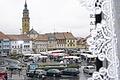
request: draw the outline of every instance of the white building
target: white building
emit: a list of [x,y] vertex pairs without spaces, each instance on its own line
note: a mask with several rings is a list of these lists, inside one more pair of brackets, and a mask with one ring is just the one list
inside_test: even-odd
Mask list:
[[11,46],[11,53],[22,54],[20,53],[25,54],[34,52],[32,50],[32,40],[26,35],[8,35],[8,37],[9,37],[11,42],[9,43],[11,43],[10,48]]

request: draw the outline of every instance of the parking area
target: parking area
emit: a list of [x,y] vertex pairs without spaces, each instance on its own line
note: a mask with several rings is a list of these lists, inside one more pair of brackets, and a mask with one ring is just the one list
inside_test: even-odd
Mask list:
[[31,77],[27,77],[26,72],[26,70],[25,69],[20,72],[20,74],[17,72],[13,74],[12,73],[12,77],[11,77],[11,73],[9,72],[8,76],[8,80],[86,80],[90,77],[92,76],[83,72],[83,67],[81,67],[80,69],[79,67],[80,74],[79,72],[78,76],[74,76],[64,75],[59,77],[57,76],[48,76],[41,78]]
[[[9,69],[11,69],[6,72],[8,73],[8,80],[35,80],[33,79],[38,80],[86,80],[90,77],[92,76],[87,73],[84,73],[84,70],[83,70],[86,64],[85,63],[85,62],[78,63],[80,64],[77,66],[76,65],[72,65],[69,63],[71,65],[64,64],[66,65],[64,66],[62,66],[64,65],[55,61],[46,62],[46,63],[37,62],[34,64],[39,64],[39,68],[46,68],[41,70],[45,70],[47,74],[48,75],[41,76],[43,75],[39,75],[38,77],[37,72],[36,74],[34,70],[33,72],[35,76],[31,76],[33,77],[27,75],[27,71],[28,67],[26,66],[21,66],[19,62],[17,61],[12,60],[10,59],[6,59],[6,62],[9,63],[9,66],[5,67]],[[51,70],[49,69],[53,68],[51,69],[56,69],[61,68],[59,69],[60,71],[57,70],[55,71],[59,73],[55,74],[52,74],[52,77],[51,74]],[[27,65],[31,64],[31,61],[27,62],[22,62],[22,64],[26,64]],[[12,69],[14,68],[16,69],[12,71],[10,70]],[[74,66],[75,69],[73,69],[70,67],[73,67]],[[77,70],[78,68],[79,72],[78,74]],[[77,63],[71,63],[74,64],[79,64]],[[32,66],[33,69],[35,66]],[[47,73],[49,73],[50,71],[50,74]],[[65,66],[67,65],[67,67]],[[71,69],[68,69],[70,68],[71,68]],[[75,74],[74,72],[75,70]],[[76,74],[77,72],[77,76]],[[70,74],[69,72],[70,71]]]

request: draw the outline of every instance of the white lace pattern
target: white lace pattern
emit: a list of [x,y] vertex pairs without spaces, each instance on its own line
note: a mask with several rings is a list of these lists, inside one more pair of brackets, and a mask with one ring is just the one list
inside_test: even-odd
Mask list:
[[[92,15],[103,13],[102,18],[102,19],[101,23],[97,23],[94,27],[92,26],[91,32],[91,36],[87,41],[90,46],[89,50],[94,54],[92,55],[97,55],[99,60],[101,61],[105,61],[106,60],[108,64],[106,69],[106,67],[101,67],[97,73],[97,71],[93,73],[91,78],[87,79],[90,80],[118,80],[118,72],[117,68],[119,67],[119,60],[117,56],[116,47],[117,41],[116,36],[114,32],[114,21],[112,9],[112,0],[80,0],[82,5],[86,7],[88,8],[86,9],[93,11],[94,14]],[[95,5],[96,3],[96,7]]]

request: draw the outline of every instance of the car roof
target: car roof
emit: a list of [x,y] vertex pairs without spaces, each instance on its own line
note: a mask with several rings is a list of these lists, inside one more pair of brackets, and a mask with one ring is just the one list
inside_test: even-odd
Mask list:
[[0,72],[5,72],[6,71],[6,67],[0,67]]
[[59,71],[59,69],[50,69],[47,71]]
[[86,67],[96,67],[94,66],[83,66]]
[[77,70],[77,68],[65,68],[65,70]]
[[20,66],[16,65],[9,65],[8,67],[20,68],[22,68]]
[[41,69],[40,69],[36,69],[36,71],[46,71]]

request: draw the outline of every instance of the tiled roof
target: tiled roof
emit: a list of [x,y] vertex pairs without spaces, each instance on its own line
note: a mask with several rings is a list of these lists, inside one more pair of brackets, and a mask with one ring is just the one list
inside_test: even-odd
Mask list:
[[85,38],[87,39],[91,37],[91,35],[89,35]]
[[54,39],[52,38],[57,39],[76,39],[73,35],[72,33],[68,32],[57,32],[55,33],[48,33],[46,34],[48,37],[50,41],[51,38]]
[[9,37],[8,36],[1,32],[0,33],[0,40],[3,39],[9,39]]
[[48,41],[48,36],[44,34],[39,34],[37,38],[35,39],[38,41]]
[[64,32],[64,35],[66,39],[76,39],[71,32]]
[[7,35],[10,39],[11,40],[31,40],[27,35],[23,34],[19,35]]
[[55,33],[56,40],[57,39],[65,39],[65,37],[63,33]]
[[86,44],[86,39],[84,38],[80,38],[77,42],[78,45],[80,45],[83,44],[81,45]]

